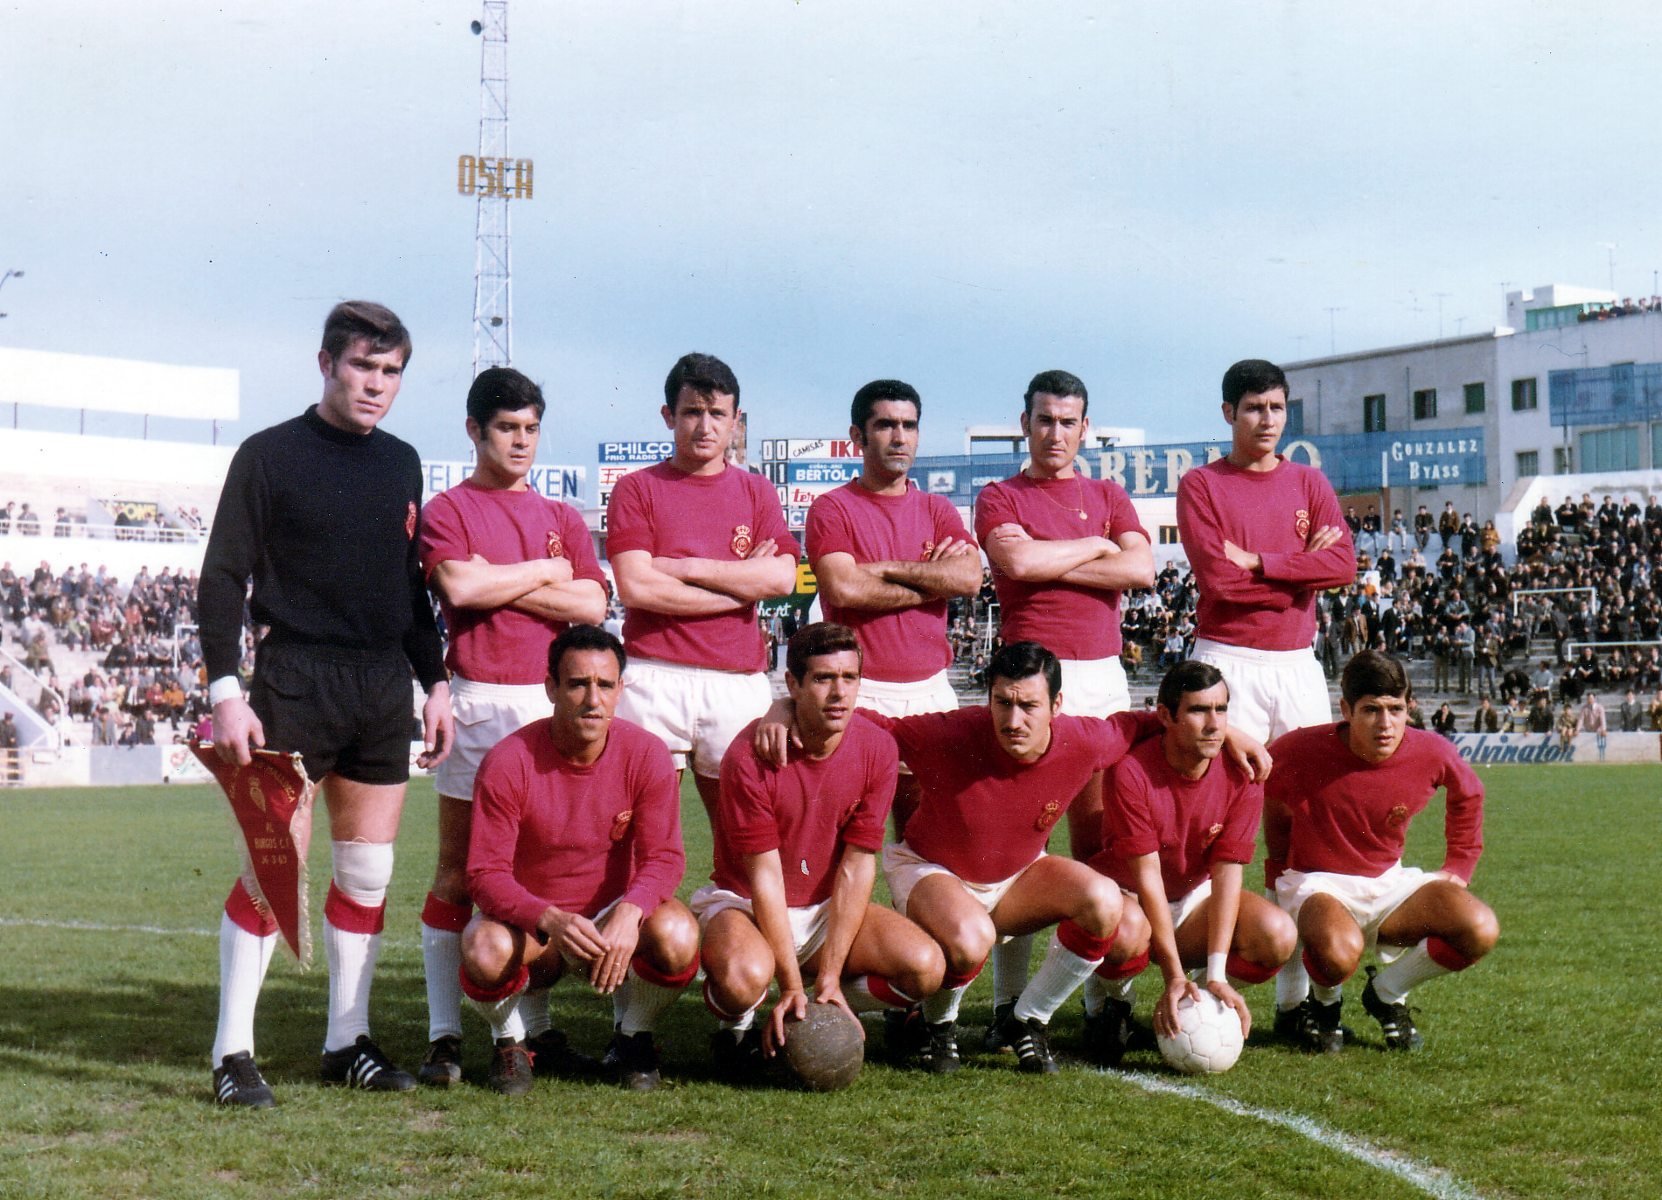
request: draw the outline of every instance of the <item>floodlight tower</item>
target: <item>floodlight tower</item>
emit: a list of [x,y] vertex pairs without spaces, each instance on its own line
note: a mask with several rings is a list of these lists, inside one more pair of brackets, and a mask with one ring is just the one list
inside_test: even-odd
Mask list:
[[512,303],[510,199],[531,197],[531,163],[509,158],[507,0],[484,0],[482,18],[471,23],[472,32],[482,36],[478,156],[462,156],[457,184],[461,193],[476,196],[475,289],[473,312],[475,375],[486,367],[511,365],[512,353],[511,325]]

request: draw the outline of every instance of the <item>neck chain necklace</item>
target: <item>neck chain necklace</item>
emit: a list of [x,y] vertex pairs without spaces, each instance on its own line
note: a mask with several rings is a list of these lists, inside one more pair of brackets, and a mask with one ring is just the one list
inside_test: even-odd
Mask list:
[[1085,500],[1081,478],[1076,472],[1074,478],[1077,502],[1077,507],[1073,509],[1055,499],[1043,485],[1047,482],[1061,482],[1057,480],[1041,480],[1029,474],[1030,481],[1034,482],[1040,494],[1063,511],[1073,513],[1083,522],[1089,519],[1085,504]]

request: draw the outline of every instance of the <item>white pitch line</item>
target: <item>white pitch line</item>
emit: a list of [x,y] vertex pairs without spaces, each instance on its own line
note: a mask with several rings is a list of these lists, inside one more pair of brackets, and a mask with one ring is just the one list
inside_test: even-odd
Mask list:
[[1172,1095],[1203,1102],[1230,1114],[1248,1117],[1293,1131],[1322,1146],[1353,1158],[1371,1167],[1392,1174],[1438,1200],[1483,1200],[1480,1194],[1439,1168],[1420,1163],[1351,1135],[1330,1129],[1307,1117],[1250,1106],[1232,1098],[1192,1085],[1125,1071],[1103,1070],[1104,1074],[1132,1084],[1150,1093]]
[[[76,932],[89,932],[119,934],[136,934],[217,938],[218,929],[174,928],[133,924],[111,924],[77,920],[58,920],[0,917],[0,928],[9,927],[53,929]],[[416,939],[404,937],[388,937],[383,935],[382,947],[387,948],[409,948],[418,944]]]

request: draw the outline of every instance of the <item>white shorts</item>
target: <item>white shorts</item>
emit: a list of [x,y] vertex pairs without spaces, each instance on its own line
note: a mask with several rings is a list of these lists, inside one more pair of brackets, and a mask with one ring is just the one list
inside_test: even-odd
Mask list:
[[905,916],[907,911],[907,904],[911,891],[926,877],[936,874],[945,874],[957,879],[965,892],[991,914],[1014,884],[1032,864],[1006,879],[989,883],[976,883],[959,878],[949,868],[924,860],[904,842],[886,844],[883,851],[882,865],[894,909]]
[[458,675],[451,679],[451,701],[455,722],[455,741],[450,754],[433,773],[438,795],[471,802],[476,774],[485,754],[505,737],[536,720],[550,717],[552,705],[543,684],[509,685],[471,681]]
[[[857,708],[863,708],[887,717],[898,718],[916,714],[954,711],[960,706],[957,695],[950,683],[948,674],[945,670],[923,680],[904,683],[888,682],[862,678],[856,703]],[[900,769],[901,774],[911,774],[910,768],[902,762]]]
[[665,742],[679,770],[690,764],[696,774],[719,779],[721,760],[731,742],[748,723],[763,715],[773,700],[771,686],[765,674],[729,672],[655,660],[631,658],[624,673],[624,688],[616,714],[645,728]]
[[1206,878],[1186,895],[1177,900],[1168,902],[1172,928],[1175,933],[1212,895],[1212,879]]
[[1329,872],[1302,872],[1287,870],[1277,879],[1275,900],[1296,921],[1305,901],[1316,895],[1327,895],[1339,901],[1363,931],[1367,945],[1379,950],[1379,957],[1387,961],[1399,955],[1405,947],[1377,947],[1377,933],[1382,922],[1422,886],[1435,881],[1436,876],[1417,867],[1405,867],[1398,863],[1377,877],[1358,876]]
[[[794,951],[800,965],[811,959],[824,943],[828,929],[831,903],[828,899],[817,904],[788,908],[787,913]],[[689,899],[689,906],[697,919],[702,933],[716,916],[731,909],[737,909],[754,918],[753,904],[750,899],[711,883],[697,890]]]
[[1331,722],[1333,718],[1327,680],[1313,650],[1263,651],[1197,638],[1191,658],[1218,667],[1229,687],[1229,725],[1266,744],[1290,730]]
[[1116,656],[1094,660],[1060,660],[1062,687],[1060,712],[1068,715],[1104,718],[1130,709],[1129,687],[1121,660]]

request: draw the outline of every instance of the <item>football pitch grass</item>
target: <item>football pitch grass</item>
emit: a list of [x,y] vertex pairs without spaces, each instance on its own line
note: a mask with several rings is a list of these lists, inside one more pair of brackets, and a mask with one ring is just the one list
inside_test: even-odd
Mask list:
[[[216,1010],[217,918],[235,863],[222,798],[206,786],[0,792],[0,1196],[9,1198],[454,1196],[459,1197],[1073,1196],[1090,1197],[1648,1197],[1662,1192],[1656,869],[1662,777],[1654,767],[1489,767],[1485,854],[1473,886],[1501,917],[1499,949],[1464,976],[1428,983],[1412,997],[1428,1047],[1419,1056],[1388,1055],[1359,1002],[1359,982],[1347,987],[1345,1020],[1359,1036],[1341,1055],[1311,1058],[1269,1042],[1271,985],[1250,989],[1255,1031],[1241,1062],[1228,1074],[1191,1081],[1167,1071],[1153,1052],[1132,1052],[1122,1071],[1101,1071],[1073,1058],[1081,1031],[1077,998],[1054,1021],[1052,1043],[1066,1058],[1060,1077],[1019,1077],[1007,1057],[975,1053],[991,1004],[986,974],[964,1003],[965,1069],[942,1079],[882,1065],[880,1028],[870,1026],[873,1058],[851,1090],[831,1095],[719,1085],[706,1072],[710,1018],[692,989],[669,1012],[660,1031],[667,1085],[652,1095],[627,1094],[610,1085],[541,1081],[528,1098],[502,1099],[484,1088],[488,1033],[467,1013],[467,1085],[393,1096],[321,1088],[316,1081],[327,982],[321,961],[306,975],[279,949],[260,1008],[258,1057],[280,1100],[275,1112],[229,1111],[210,1104],[208,1053]],[[413,1070],[427,1042],[417,919],[433,865],[432,785],[417,781],[406,812],[373,1008],[376,1036],[397,1062]],[[569,980],[554,990],[555,1017],[581,1047],[598,1053],[610,1031],[610,1005]],[[690,863],[684,895],[708,875],[706,821],[689,785],[684,806]],[[1416,820],[1408,860],[1432,868],[1441,860],[1441,804]],[[329,862],[321,831],[311,861],[318,922]],[[1153,970],[1139,984],[1138,1018],[1146,1021],[1159,979]]]

